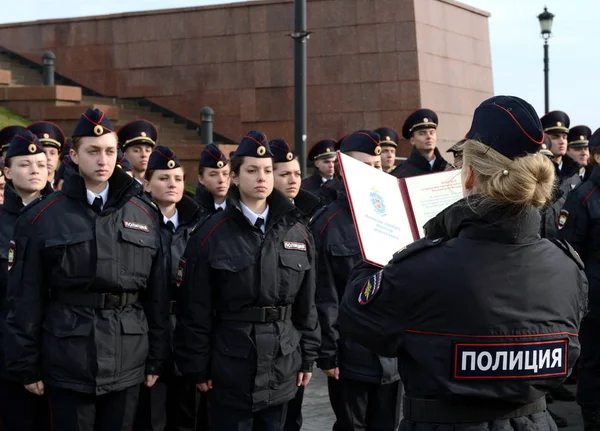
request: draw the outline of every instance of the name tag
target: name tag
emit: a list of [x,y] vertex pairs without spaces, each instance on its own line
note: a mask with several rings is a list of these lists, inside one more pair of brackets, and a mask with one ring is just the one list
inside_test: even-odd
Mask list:
[[286,241],[284,241],[283,244],[285,249],[290,250],[304,251],[305,252],[307,251],[307,247],[305,243]]
[[453,377],[457,380],[466,379],[540,379],[554,377],[567,376],[568,369],[567,365],[568,357],[568,339],[551,341],[486,344],[457,343],[454,347]]
[[141,223],[129,221],[124,220],[123,223],[125,228],[141,231],[145,232],[149,232],[150,230],[148,226],[148,225]]

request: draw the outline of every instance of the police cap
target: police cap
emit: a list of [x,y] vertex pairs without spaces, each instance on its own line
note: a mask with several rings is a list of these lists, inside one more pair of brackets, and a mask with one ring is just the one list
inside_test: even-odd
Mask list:
[[98,109],[88,108],[84,114],[82,114],[78,122],[72,135],[72,138],[85,137],[99,137],[114,131],[111,121],[105,113]]
[[151,154],[148,161],[147,170],[168,170],[177,168],[181,166],[179,161],[176,155],[172,150],[165,146],[159,145],[154,150]]
[[206,145],[200,156],[199,165],[201,167],[205,167],[218,169],[222,168],[227,165],[228,161],[225,155],[219,148],[217,145],[211,143],[211,144]]
[[242,139],[234,155],[236,157],[245,156],[259,158],[271,158],[273,157],[267,137],[263,132],[257,131],[249,131]]
[[42,145],[36,135],[27,129],[16,134],[11,141],[5,159],[9,159],[18,156],[24,156],[44,153]]
[[143,119],[138,119],[126,124],[120,128],[117,134],[119,142],[124,150],[131,146],[141,144],[150,145],[151,147],[155,147],[158,136],[158,132],[156,126],[152,123]]
[[439,123],[437,114],[433,111],[429,109],[421,109],[414,112],[407,117],[402,128],[402,134],[405,139],[410,139],[415,131],[432,128],[437,129]]
[[45,121],[40,121],[31,124],[26,128],[36,135],[43,146],[47,146],[55,148],[60,152],[65,145],[66,141],[64,133],[60,127],[53,123]]
[[288,162],[294,160],[295,156],[290,146],[285,140],[281,139],[274,139],[270,141],[270,147],[273,154],[273,163],[283,163]]
[[19,125],[10,125],[0,130],[0,142],[2,151],[6,150],[10,144],[13,137],[18,133],[27,129],[23,126]]
[[133,171],[133,167],[131,163],[123,151],[119,147],[117,155],[117,161],[116,166],[121,169],[125,172],[131,172]]
[[355,152],[361,152],[367,154],[376,156],[381,154],[380,137],[377,133],[371,130],[359,130],[345,137],[341,143],[340,150],[342,153]]
[[600,128],[598,128],[592,135],[590,138],[588,145],[590,153],[592,153],[595,149],[597,147],[600,145]]
[[582,125],[572,127],[569,131],[567,140],[568,142],[568,148],[578,148],[587,147],[592,133],[591,129],[588,126]]
[[546,133],[568,133],[570,124],[570,118],[565,112],[556,110],[558,111],[552,111],[541,117],[541,123],[543,127],[543,131]]
[[399,140],[399,136],[395,130],[391,128],[383,127],[375,130],[375,132],[379,134],[381,139],[381,145],[382,147],[386,146],[390,146],[397,147],[398,142]]
[[323,139],[314,144],[309,151],[308,155],[308,159],[312,161],[323,159],[328,159],[336,156],[336,141],[332,139]]
[[546,134],[544,134],[544,141],[539,151],[542,154],[550,158],[551,158],[555,157],[551,150],[552,143],[551,142],[550,136]]

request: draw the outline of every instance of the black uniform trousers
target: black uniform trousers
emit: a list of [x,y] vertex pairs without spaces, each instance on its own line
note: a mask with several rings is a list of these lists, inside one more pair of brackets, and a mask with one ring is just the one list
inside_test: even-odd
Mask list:
[[579,364],[577,386],[577,399],[579,404],[583,406],[600,407],[600,344],[599,340],[600,336],[600,316],[594,316],[588,315],[582,321],[579,334],[579,338],[581,346],[581,353],[579,359]]
[[0,430],[5,431],[52,431],[52,425],[49,410],[49,400],[46,395],[40,396],[31,393],[20,383],[0,379]]
[[285,425],[284,427],[284,431],[300,431],[302,427],[303,422],[302,409],[303,399],[305,387],[300,385],[297,390],[296,396],[288,402],[287,412]]
[[333,427],[333,431],[396,431],[400,421],[400,407],[402,386],[399,381],[384,385],[341,378],[337,380],[328,376],[329,399],[336,417],[336,421]]
[[234,409],[224,406],[216,405],[211,401],[211,419],[212,431],[284,431],[287,409],[287,403],[271,407],[254,412]]
[[111,392],[101,395],[77,392],[72,390],[46,386],[51,402],[54,425],[54,430],[67,431],[130,431],[133,425],[139,396],[139,384],[121,391]]

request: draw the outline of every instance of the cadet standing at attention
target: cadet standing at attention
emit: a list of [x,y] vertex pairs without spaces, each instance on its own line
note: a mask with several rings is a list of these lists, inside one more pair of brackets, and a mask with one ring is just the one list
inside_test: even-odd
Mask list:
[[383,269],[362,262],[352,271],[340,311],[340,332],[383,356],[397,358],[406,393],[403,402],[404,417],[400,430],[507,431],[552,431],[558,429],[546,409],[545,394],[567,378],[579,354],[578,330],[587,304],[587,282],[581,261],[568,243],[539,238],[540,209],[551,198],[554,182],[554,168],[548,158],[538,153],[543,142],[541,122],[532,106],[517,97],[497,96],[483,102],[476,110],[463,149],[462,181],[465,198],[441,213],[434,220],[436,230],[426,225],[426,237],[398,251]]
[[334,180],[335,172],[334,168],[336,159],[336,141],[331,139],[325,139],[319,141],[309,150],[308,159],[313,162],[315,168],[312,176],[305,178],[302,182],[301,187],[314,194],[318,195],[320,189],[325,183]]
[[376,133],[380,135],[381,139],[381,148],[382,152],[381,154],[382,170],[387,173],[391,173],[396,167],[396,151],[399,140],[399,137],[397,133],[393,128],[383,127],[375,130]]
[[45,121],[39,121],[28,126],[27,129],[36,135],[43,146],[47,158],[48,180],[53,188],[56,189],[55,176],[57,168],[60,162],[59,157],[64,146],[65,146],[66,140],[64,133],[60,127],[53,123]]
[[3,159],[5,157],[10,144],[13,137],[20,132],[26,129],[24,126],[16,125],[11,125],[4,128],[0,130],[0,142],[2,154]]
[[204,212],[209,215],[221,210],[225,209],[227,204],[226,199],[230,184],[230,166],[228,160],[218,147],[214,144],[210,144],[205,147],[200,156],[198,172],[198,184],[196,191],[195,199],[200,205]]
[[118,139],[121,147],[133,167],[133,177],[141,184],[143,184],[145,172],[147,168],[149,157],[157,143],[158,133],[156,126],[147,120],[139,119],[126,124],[119,129],[118,134]]
[[117,138],[107,117],[98,109],[89,109],[81,117],[73,133],[73,147],[70,153],[74,166],[67,169],[62,189],[29,206],[17,222],[9,250],[8,312],[5,339],[7,369],[33,394],[50,394],[55,429],[62,431],[129,431],[133,424],[141,382],[151,387],[156,381],[169,354],[168,300],[163,256],[160,246],[160,213],[154,205],[138,196],[140,185],[120,169],[115,169],[117,154]]

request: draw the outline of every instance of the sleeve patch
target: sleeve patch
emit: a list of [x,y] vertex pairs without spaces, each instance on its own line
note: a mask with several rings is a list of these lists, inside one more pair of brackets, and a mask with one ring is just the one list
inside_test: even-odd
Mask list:
[[186,260],[185,258],[181,258],[179,263],[178,268],[176,275],[176,286],[179,287],[182,285],[185,273],[186,264]]
[[373,301],[373,300],[381,288],[381,283],[383,275],[382,269],[371,276],[363,286],[359,294],[358,301],[360,305],[365,305]]
[[10,271],[13,267],[16,262],[16,251],[17,253],[16,246],[16,242],[12,239],[9,244],[8,257],[8,271]]
[[562,209],[560,212],[558,220],[558,230],[563,229],[568,219],[569,213],[567,210]]

